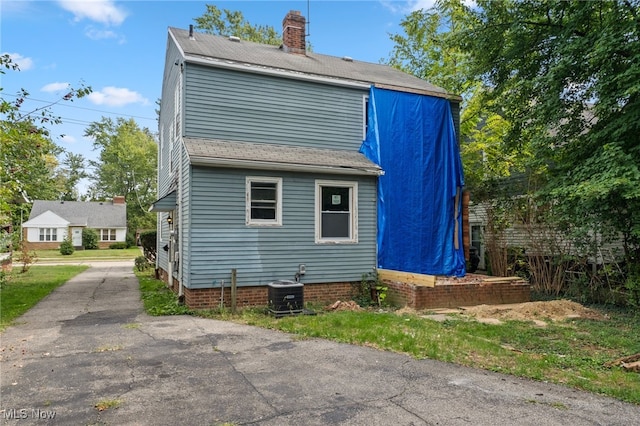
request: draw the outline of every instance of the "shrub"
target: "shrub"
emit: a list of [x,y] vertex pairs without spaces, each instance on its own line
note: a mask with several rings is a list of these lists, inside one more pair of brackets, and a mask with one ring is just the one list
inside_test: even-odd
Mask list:
[[72,243],[69,239],[65,239],[60,245],[60,253],[63,255],[70,255],[74,253],[75,249]]
[[116,242],[118,243],[114,243],[109,246],[110,249],[124,249],[128,248],[128,246],[126,242]]
[[127,233],[126,238],[126,243],[127,247],[125,248],[135,247],[136,245],[136,241],[135,236],[130,233]]
[[157,233],[154,229],[154,231],[149,231],[141,233],[140,238],[141,244],[145,255],[150,261],[154,261],[156,256],[156,243]]
[[135,260],[135,266],[138,271],[143,271],[148,269],[151,265],[151,264],[145,256],[137,256]]
[[87,250],[97,249],[99,248],[98,243],[98,239],[99,239],[97,231],[89,228],[85,228],[82,232],[82,243],[83,247]]

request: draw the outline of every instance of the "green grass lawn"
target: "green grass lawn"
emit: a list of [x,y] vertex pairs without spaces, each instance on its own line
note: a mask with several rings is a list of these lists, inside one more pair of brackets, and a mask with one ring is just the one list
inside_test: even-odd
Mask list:
[[35,305],[52,291],[76,275],[89,267],[85,265],[65,265],[63,266],[51,266],[31,268],[25,273],[19,273],[20,267],[15,267],[13,272],[7,274],[4,281],[0,278],[0,331],[7,327],[18,317]]
[[[109,249],[87,250],[76,250],[72,255],[62,255],[59,250],[35,250],[37,259],[42,260],[47,260],[51,259],[56,260],[68,260],[109,259],[131,260],[141,255],[141,249],[137,247],[125,249]],[[19,252],[14,254],[15,258],[19,257]]]
[[[426,358],[464,365],[542,381],[547,381],[609,396],[640,405],[640,379],[638,373],[625,371],[620,367],[606,367],[605,363],[640,352],[640,312],[601,306],[596,308],[605,316],[603,320],[579,319],[551,322],[543,328],[526,321],[507,321],[500,325],[484,324],[460,315],[451,315],[442,323],[424,317],[417,313],[396,314],[392,311],[324,312],[322,307],[315,307],[318,315],[289,316],[278,319],[266,314],[265,308],[244,309],[234,316],[227,310],[197,311],[190,314],[237,322],[296,334],[301,338],[320,338],[401,353],[420,359]],[[141,280],[145,310],[154,315],[190,313],[185,307],[177,305],[176,298],[161,281],[152,279],[149,272],[135,272]]]

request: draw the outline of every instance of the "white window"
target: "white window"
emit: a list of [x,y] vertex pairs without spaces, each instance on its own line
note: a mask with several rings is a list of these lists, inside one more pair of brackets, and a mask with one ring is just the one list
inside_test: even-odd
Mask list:
[[57,241],[57,229],[55,228],[39,228],[39,241]]
[[341,181],[331,181],[317,180],[315,191],[316,208],[315,221],[315,237],[316,243],[355,243],[358,241],[357,229],[357,201],[358,197],[357,190],[358,189],[357,182]]
[[368,127],[368,116],[369,96],[367,95],[363,95],[363,114],[362,112],[363,120],[363,140],[365,140],[367,135]]
[[178,79],[175,92],[174,102],[175,116],[174,139],[178,139],[181,135],[181,79]]
[[115,241],[116,239],[116,230],[114,229],[100,229],[100,240],[103,241]]
[[246,177],[246,225],[271,226],[277,226],[282,225],[282,178],[260,177]]

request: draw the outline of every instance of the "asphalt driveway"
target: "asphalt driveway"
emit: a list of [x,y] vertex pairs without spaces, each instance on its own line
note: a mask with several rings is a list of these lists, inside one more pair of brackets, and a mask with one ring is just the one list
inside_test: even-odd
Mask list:
[[280,332],[190,316],[154,317],[144,315],[132,262],[98,264],[64,284],[0,335],[0,424],[129,425],[214,425],[218,424],[303,425],[565,425],[640,425],[640,406],[625,404],[616,400],[545,383],[536,382],[429,360],[415,360],[407,356],[316,339],[304,340]]

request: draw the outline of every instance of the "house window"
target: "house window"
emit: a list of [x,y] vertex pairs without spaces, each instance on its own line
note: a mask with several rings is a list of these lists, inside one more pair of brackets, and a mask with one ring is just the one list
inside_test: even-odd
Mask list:
[[174,102],[175,116],[174,139],[178,139],[181,135],[181,82],[179,78],[178,80],[175,92]]
[[100,229],[100,240],[103,241],[116,241],[116,229]]
[[317,180],[315,193],[316,201],[316,218],[315,222],[316,234],[316,243],[357,243],[357,182],[339,181],[325,181]]
[[282,225],[282,178],[257,177],[246,177],[246,225]]
[[57,241],[57,229],[55,228],[39,228],[39,241]]
[[368,116],[369,96],[364,94],[363,99],[363,140],[367,140],[366,139],[368,128]]

